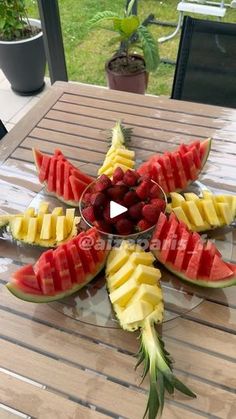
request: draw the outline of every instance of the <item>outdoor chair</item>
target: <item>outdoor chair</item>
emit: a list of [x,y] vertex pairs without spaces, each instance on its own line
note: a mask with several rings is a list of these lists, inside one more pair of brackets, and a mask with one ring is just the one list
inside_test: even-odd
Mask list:
[[0,121],[0,141],[5,135],[5,133],[6,135],[8,131],[7,130],[5,126],[1,120]]
[[158,41],[161,43],[165,42],[171,39],[176,36],[181,28],[183,21],[184,15],[195,14],[201,14],[207,16],[212,16],[221,19],[225,16],[226,11],[225,2],[223,1],[217,1],[195,0],[183,0],[178,3],[177,8],[178,13],[179,11],[179,17],[176,29],[170,35],[159,38]]
[[177,61],[172,90],[171,98],[175,99],[236,108],[236,24],[196,19],[186,16],[184,20],[179,47]]

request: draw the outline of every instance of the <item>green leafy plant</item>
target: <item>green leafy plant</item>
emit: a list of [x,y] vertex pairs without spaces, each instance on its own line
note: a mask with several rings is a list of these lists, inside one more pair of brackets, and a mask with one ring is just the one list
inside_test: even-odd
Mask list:
[[[138,16],[132,14],[132,7],[135,0],[129,2],[129,6],[125,12],[124,17],[121,17],[117,14],[111,11],[105,11],[97,13],[89,22],[90,27],[99,26],[104,29],[108,30],[117,34],[108,41],[111,46],[117,42],[119,46],[116,51],[116,56],[122,56],[126,58],[126,64],[128,64],[134,51],[137,49],[141,49],[145,64],[146,70],[149,72],[156,70],[160,62],[158,45],[152,34],[147,27],[140,20]],[[109,27],[102,24],[108,22]]]
[[25,5],[25,0],[0,0],[0,39],[7,41],[12,41],[20,39],[34,35],[34,31],[31,26],[28,19],[27,12]]

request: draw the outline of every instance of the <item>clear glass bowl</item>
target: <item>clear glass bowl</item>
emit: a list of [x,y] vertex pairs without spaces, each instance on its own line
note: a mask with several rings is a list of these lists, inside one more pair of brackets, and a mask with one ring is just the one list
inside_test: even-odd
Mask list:
[[[117,232],[112,233],[108,233],[102,230],[98,230],[102,236],[107,240],[112,241],[113,245],[119,245],[122,240],[126,240],[133,241],[137,242],[145,240],[146,241],[150,238],[155,227],[156,223],[152,225],[152,226],[145,230],[141,230],[131,234],[123,235],[116,233]],[[84,217],[83,213],[83,209],[86,208],[86,204],[84,202],[84,198],[86,194],[90,192],[92,193],[94,189],[96,183],[99,178],[93,182],[86,188],[81,196],[79,203],[79,207],[81,218],[88,228],[95,226],[91,222]],[[167,199],[166,195],[161,186],[152,180],[153,184],[157,185],[160,191],[160,197],[165,203],[165,208],[163,212],[165,212],[166,207],[167,203]],[[110,203],[112,200],[110,198]]]

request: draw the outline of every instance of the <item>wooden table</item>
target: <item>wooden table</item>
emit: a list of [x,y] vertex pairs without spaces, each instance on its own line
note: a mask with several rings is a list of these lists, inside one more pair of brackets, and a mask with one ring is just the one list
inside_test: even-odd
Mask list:
[[[132,355],[137,351],[137,335],[118,330],[85,325],[57,312],[49,305],[38,305],[24,302],[13,297],[3,285],[9,278],[9,273],[17,269],[22,262],[21,248],[6,240],[0,240],[1,259],[0,272],[0,418],[16,417],[14,411],[8,412],[3,405],[35,418],[51,419],[123,417],[133,419],[142,418],[147,398],[147,380],[139,387],[139,374],[133,370],[135,360]],[[151,153],[174,149],[181,141],[189,141],[195,138],[204,139],[210,136],[214,139],[211,153],[200,179],[209,187],[235,193],[236,173],[236,110],[171,100],[160,97],[133,95],[90,86],[62,83],[57,83],[1,142],[0,151],[0,178],[1,192],[0,201],[1,209],[13,212],[25,209],[41,188],[37,180],[31,149],[34,145],[45,152],[52,153],[55,147],[60,147],[67,157],[76,165],[89,162],[94,175],[107,149],[106,129],[111,128],[117,119],[122,119],[125,124],[133,128],[132,146],[136,149],[138,159],[146,159]],[[222,290],[197,290],[198,295],[203,296],[206,300],[192,311],[177,319],[164,324],[163,335],[167,348],[175,359],[176,373],[197,395],[197,399],[192,400],[177,393],[173,399],[167,398],[163,415],[165,419],[188,419],[213,418],[236,419],[236,400],[235,396],[236,378],[235,358],[236,348],[235,330],[236,320],[236,287]],[[31,261],[31,249],[27,249],[27,262]],[[236,261],[235,245],[230,256]],[[235,232],[232,232],[232,242],[236,241]]]

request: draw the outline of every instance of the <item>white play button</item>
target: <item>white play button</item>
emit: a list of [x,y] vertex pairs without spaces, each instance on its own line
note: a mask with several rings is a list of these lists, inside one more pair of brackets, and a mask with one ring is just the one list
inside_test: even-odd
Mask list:
[[111,219],[118,216],[123,213],[127,212],[127,208],[122,205],[119,204],[113,201],[110,201],[110,217]]

